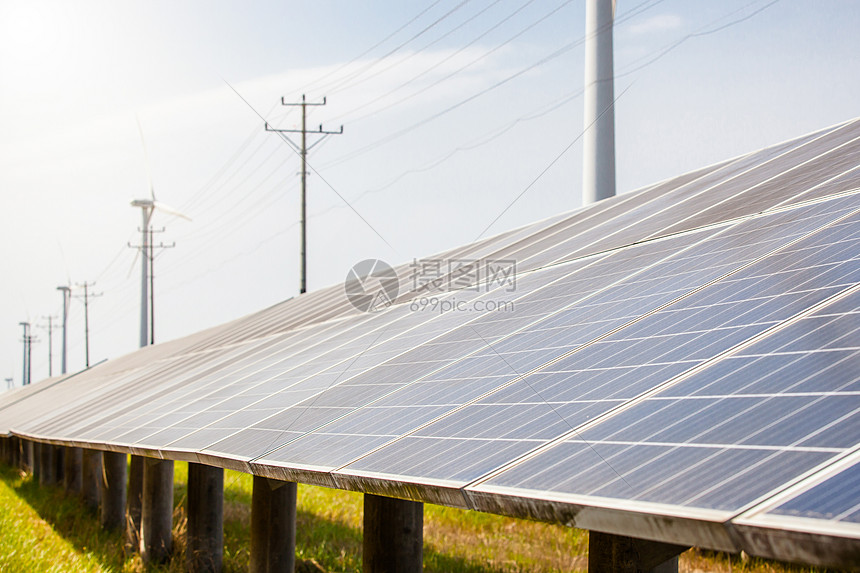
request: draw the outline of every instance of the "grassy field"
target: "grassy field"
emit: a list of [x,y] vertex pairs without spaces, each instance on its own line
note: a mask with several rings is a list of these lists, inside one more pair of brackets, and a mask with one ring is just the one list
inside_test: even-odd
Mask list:
[[[0,569],[3,573],[22,572],[135,572],[144,570],[138,556],[125,556],[122,549],[122,534],[101,531],[96,516],[76,498],[67,496],[61,487],[41,487],[27,474],[0,464]],[[435,506],[425,505],[424,568],[428,573],[494,573],[586,571],[587,533],[581,530]],[[362,495],[355,493],[300,485],[298,497],[297,558],[318,564],[316,571],[361,571],[361,539]],[[249,562],[249,529],[252,478],[246,474],[226,471],[224,508],[225,572],[247,571]],[[682,555],[680,569],[687,572],[714,572],[793,573],[821,571],[693,550]],[[184,531],[187,464],[177,463],[175,469],[175,496],[174,529],[177,552],[181,552]],[[183,571],[183,559],[177,557],[172,564],[155,570],[163,573]]]

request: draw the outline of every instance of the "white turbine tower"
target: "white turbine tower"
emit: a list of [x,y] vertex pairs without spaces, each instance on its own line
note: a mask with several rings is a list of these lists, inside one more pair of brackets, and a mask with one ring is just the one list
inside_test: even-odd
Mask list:
[[613,29],[616,0],[586,0],[585,80],[584,106],[583,175],[583,204],[587,205],[615,195],[614,94],[613,50]]
[[133,200],[130,205],[141,208],[142,215],[141,240],[141,246],[136,256],[140,256],[141,262],[141,293],[140,316],[140,347],[148,346],[149,342],[149,262],[152,256],[150,241],[149,225],[154,211],[158,210],[170,215],[178,216],[190,221],[191,219],[177,210],[157,200],[154,192],[147,150],[140,123],[138,118],[138,124],[146,162],[150,193],[150,198]]

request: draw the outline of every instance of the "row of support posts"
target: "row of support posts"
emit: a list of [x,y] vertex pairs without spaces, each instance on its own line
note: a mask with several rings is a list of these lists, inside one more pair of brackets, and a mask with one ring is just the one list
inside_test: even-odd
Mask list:
[[[98,510],[100,522],[105,529],[117,530],[125,525],[127,542],[138,548],[145,564],[162,563],[170,559],[172,550],[173,484],[174,462],[133,456],[129,466],[126,454],[56,446],[11,438],[1,438],[0,457],[10,465],[32,470],[41,484],[63,484],[67,491],[81,495],[89,507]],[[363,569],[369,573],[419,573],[423,568],[423,503],[364,494],[364,524]],[[251,523],[251,573],[292,573],[295,568],[295,552],[297,505],[297,483],[254,476]],[[188,475],[186,569],[193,572],[221,572],[223,557],[223,469],[189,462]],[[591,531],[589,538],[588,570],[593,573],[677,573],[679,555],[686,547]]]

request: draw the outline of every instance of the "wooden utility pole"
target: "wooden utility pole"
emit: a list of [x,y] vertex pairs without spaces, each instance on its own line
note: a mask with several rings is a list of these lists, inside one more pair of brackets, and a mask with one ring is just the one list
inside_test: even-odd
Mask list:
[[[327,104],[325,96],[321,102],[314,102],[310,103],[306,101],[305,95],[302,95],[302,102],[292,103],[285,102],[282,96],[281,101],[283,106],[302,106],[302,120],[301,129],[274,129],[269,127],[268,123],[264,124],[266,131],[276,132],[298,152],[301,158],[301,237],[300,270],[300,295],[307,291],[306,271],[307,248],[306,215],[306,190],[307,168],[307,152],[322,141],[329,135],[343,134],[343,125],[339,131],[325,131],[320,123],[318,130],[307,131],[307,106],[323,106]],[[284,133],[301,133],[301,146],[297,145],[288,138]],[[308,133],[322,136],[308,147],[307,138]]]

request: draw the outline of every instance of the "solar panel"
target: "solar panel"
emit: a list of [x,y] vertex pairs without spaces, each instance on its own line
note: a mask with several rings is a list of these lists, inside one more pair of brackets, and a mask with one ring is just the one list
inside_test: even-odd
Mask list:
[[860,456],[856,451],[807,478],[761,505],[733,520],[732,527],[747,552],[760,556],[803,563],[852,567],[857,563],[856,541],[860,534],[857,506],[860,497],[858,464]]
[[[220,434],[223,440],[206,449],[211,452],[231,453],[234,448],[259,455],[340,415],[375,396],[386,394],[416,372],[437,368],[448,361],[458,359],[482,343],[470,329],[460,328],[462,324],[482,318],[472,313],[455,311],[440,315],[417,328],[407,340],[400,338],[383,352],[363,352],[358,365],[349,360],[343,367],[332,370],[332,376],[321,386],[316,377],[303,380],[274,395],[265,397],[265,404],[279,404],[279,397],[286,397],[278,412],[268,418],[257,416],[257,424],[232,426],[230,432]],[[527,293],[550,282],[543,276],[524,278],[517,283],[518,294]],[[289,394],[312,383],[314,395],[303,400],[294,400]],[[258,450],[244,446],[251,436],[268,436],[260,444],[265,447]],[[522,318],[505,316],[502,320],[508,325],[519,320],[531,320],[527,312]],[[546,271],[550,275],[566,275],[571,269]],[[410,311],[407,304],[403,310],[417,316],[428,312]],[[479,293],[460,292],[456,296],[475,296]],[[491,293],[480,293],[484,298]]]
[[[351,418],[369,419],[361,435],[346,436],[340,433],[339,438],[344,444],[351,441],[378,442],[380,438],[394,432],[390,424],[418,424],[500,384],[500,373],[490,371],[496,356],[486,354],[487,343],[497,344],[500,337],[525,332],[530,325],[588,295],[592,290],[607,286],[623,278],[640,266],[646,266],[676,250],[678,244],[668,241],[645,249],[632,249],[605,259],[597,259],[544,270],[526,276],[526,283],[518,283],[517,291],[521,296],[515,300],[511,312],[486,314],[447,334],[442,340],[456,342],[458,355],[440,359],[433,346],[421,345],[392,362],[381,366],[382,374],[373,369],[346,384],[368,384],[381,376],[396,378],[398,384],[382,389],[378,396],[365,396],[365,402],[350,402],[352,411],[365,404],[373,404],[369,409],[344,418],[344,424],[355,425]],[[328,430],[322,433],[318,430],[297,444],[291,444],[280,453],[298,462],[298,447],[309,456],[327,455],[328,451],[316,448],[313,444],[316,439],[329,440]],[[453,368],[464,369],[476,375],[467,381],[445,373]],[[310,460],[306,457],[300,461],[308,465],[314,461],[336,466],[340,458]],[[371,435],[369,430],[387,421],[389,426]],[[384,412],[389,403],[395,404],[393,414],[386,416]],[[267,462],[279,460],[278,453],[266,455]],[[332,421],[351,413],[343,410],[339,416],[323,421]],[[360,451],[357,447],[343,462],[348,461]],[[530,283],[544,287],[532,292]],[[347,456],[350,448],[345,447],[340,450]],[[543,349],[552,353],[556,349]],[[338,433],[336,424],[332,432]]]
[[[463,486],[506,462],[559,436],[760,333],[840,289],[857,277],[854,259],[860,238],[843,237],[858,221],[850,219],[788,246],[733,274],[613,333],[613,322],[583,336],[582,341],[548,365],[400,439],[338,471],[338,475],[353,475],[360,483],[362,476],[391,475],[402,481],[443,480]],[[682,284],[682,279],[666,270],[674,266],[694,275],[696,257],[717,268],[699,279],[701,284],[741,265],[741,252],[755,258],[755,243],[747,244],[752,222],[735,226],[736,237],[727,232],[724,241],[735,248],[725,249],[722,268],[714,264],[714,245],[706,241],[685,260],[670,260],[653,268],[654,280],[663,277],[667,286]],[[758,225],[782,219],[783,225],[774,224],[787,241],[797,236],[798,226],[808,231],[824,221],[813,222],[815,210],[824,218],[831,207],[835,215],[860,206],[860,197],[844,198],[841,209],[820,204],[803,211],[756,219]],[[622,293],[651,292],[622,283],[617,289]],[[775,247],[771,232],[762,232],[767,247]],[[682,296],[697,286],[691,280],[681,291]],[[568,322],[571,331],[581,322],[578,318]],[[772,276],[773,266],[780,265],[781,273]],[[642,312],[649,307],[637,301],[636,305]],[[519,343],[517,351],[531,348]],[[616,301],[610,308],[624,308]],[[669,290],[668,297],[679,296]],[[815,264],[808,258],[815,254]]]
[[[732,523],[745,544],[753,551],[760,555],[804,562],[823,563],[833,562],[849,564],[856,563],[856,550],[850,540],[860,536],[860,453],[855,450],[817,472],[811,474],[762,504],[734,519]],[[787,537],[791,543],[783,542]]]
[[855,463],[846,469],[824,480],[808,490],[772,509],[769,513],[774,516],[786,516],[846,523],[860,524],[860,463]]
[[738,178],[734,183],[740,185],[726,197],[722,189],[711,189],[706,196],[712,203],[708,207],[694,212],[690,217],[667,229],[662,233],[669,234],[761,211],[802,193],[820,183],[855,166],[860,149],[860,121],[854,121],[777,158]]
[[[684,379],[644,397],[611,416],[573,432],[567,438],[475,487],[480,492],[534,490],[555,494],[602,497],[720,512],[714,517],[725,521],[767,498],[786,484],[857,447],[856,429],[860,420],[860,336],[856,319],[860,310],[860,292],[855,285],[848,294],[815,310]],[[779,507],[776,512],[811,510],[811,494]],[[837,494],[845,489],[832,489],[828,494],[843,498],[841,515],[857,502]],[[677,515],[679,511],[663,507],[660,511]]]
[[[301,365],[303,360],[293,361],[298,356],[313,357],[342,350],[346,343],[378,328],[396,317],[387,315],[358,315],[350,319],[332,324],[318,324],[306,329],[278,337],[261,348],[256,348],[245,360],[232,362],[229,367],[220,368],[190,385],[185,384],[164,395],[162,401],[154,408],[151,396],[136,401],[124,418],[111,417],[104,420],[97,431],[134,444],[152,434],[165,433],[164,441],[155,441],[155,445],[162,445],[238,410],[238,405],[255,403],[260,400],[259,388],[271,383],[276,374]],[[401,331],[391,327],[389,335],[394,336]],[[276,381],[277,387],[282,387],[282,381]],[[174,417],[171,422],[165,417]]]
[[[785,201],[784,204],[789,205],[801,202],[818,199],[830,195],[835,195],[843,192],[856,190],[860,189],[860,166],[853,167],[853,169],[835,177],[807,191]],[[852,158],[856,165],[857,159]]]

